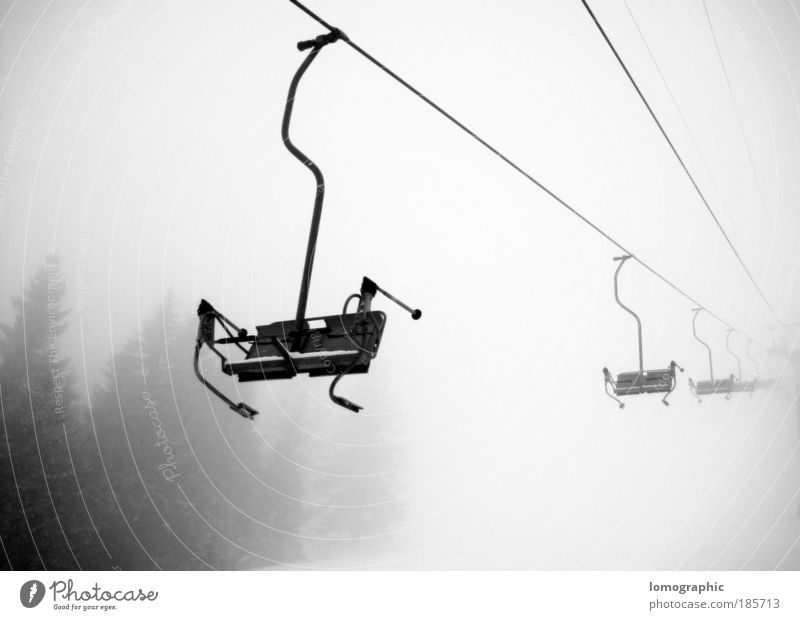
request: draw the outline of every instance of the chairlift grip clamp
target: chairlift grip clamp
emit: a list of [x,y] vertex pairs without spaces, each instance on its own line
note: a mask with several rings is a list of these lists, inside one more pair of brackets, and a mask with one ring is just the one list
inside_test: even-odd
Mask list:
[[318,36],[313,39],[298,42],[297,47],[299,51],[304,51],[311,48],[320,49],[326,45],[340,40],[349,41],[349,39],[344,32],[337,28],[333,28],[329,33],[323,34]]

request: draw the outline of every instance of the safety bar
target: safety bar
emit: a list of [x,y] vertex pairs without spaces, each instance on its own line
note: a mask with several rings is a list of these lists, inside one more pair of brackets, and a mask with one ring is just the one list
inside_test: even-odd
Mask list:
[[376,291],[380,292],[389,299],[410,313],[412,319],[417,320],[422,317],[422,311],[419,309],[413,309],[409,306],[395,297],[387,291],[379,286],[369,278],[365,276],[362,283],[362,295],[365,289],[372,291],[373,297]]
[[670,376],[671,384],[670,382],[671,389],[666,393],[662,399],[662,401],[665,406],[669,406],[671,404],[666,400],[670,396],[677,386],[677,379],[675,371],[676,367],[682,373],[684,372],[684,368],[679,365],[673,360],[670,363]]
[[607,395],[618,403],[620,409],[624,409],[625,403],[618,398],[614,395],[610,393],[608,388],[609,384],[613,387],[615,386],[615,383],[608,368],[604,366],[603,371],[605,382],[605,390]]

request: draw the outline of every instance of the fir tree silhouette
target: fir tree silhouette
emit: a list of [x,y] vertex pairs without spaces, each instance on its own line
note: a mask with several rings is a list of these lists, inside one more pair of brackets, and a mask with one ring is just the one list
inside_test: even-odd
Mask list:
[[89,560],[92,532],[77,489],[67,442],[68,428],[75,425],[79,418],[69,364],[61,345],[61,337],[66,329],[67,312],[63,306],[65,286],[57,256],[48,256],[45,264],[36,271],[20,296],[12,300],[14,318],[11,325],[0,325],[0,413],[2,417],[0,452],[0,498],[3,508],[0,524],[6,567],[16,569],[76,569],[82,567],[81,559]]

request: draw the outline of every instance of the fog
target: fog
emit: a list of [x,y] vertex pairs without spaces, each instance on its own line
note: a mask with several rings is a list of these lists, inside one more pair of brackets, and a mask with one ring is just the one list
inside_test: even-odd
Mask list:
[[[620,250],[341,41],[323,48],[298,87],[291,138],[325,173],[326,194],[309,298],[308,316],[334,315],[366,275],[423,314],[419,322],[380,295],[374,305],[389,316],[381,348],[368,374],[343,378],[338,391],[365,408],[355,414],[331,403],[325,377],[241,384],[221,373],[214,354],[203,353],[203,372],[236,401],[244,400],[261,412],[251,421],[237,415],[196,382],[191,369],[197,304],[203,297],[243,328],[294,318],[315,188],[312,177],[281,143],[280,124],[290,80],[303,58],[294,45],[324,31],[289,2],[3,2],[0,14],[0,199],[0,322],[8,326],[0,340],[5,567],[123,569],[397,568],[406,569],[799,569],[800,565],[800,420],[797,322],[800,318],[800,9],[795,2],[706,1],[716,43],[700,1],[594,1],[595,11],[775,312],[771,313],[753,286],[580,2],[370,2],[315,0],[309,7],[488,141],[688,294],[739,330],[729,341],[742,360],[742,379],[765,381],[756,392],[693,398],[686,381],[709,379],[706,349],[692,337],[692,303],[632,260],[620,273],[620,296],[643,320],[644,368],[685,367],[665,408],[657,395],[627,396],[624,410],[604,394],[602,367],[617,373],[638,369],[635,321],[614,302],[613,278]],[[702,312],[696,329],[713,350],[715,377],[737,373],[736,360],[726,351],[727,325]],[[64,286],[57,321],[50,304],[58,272]],[[53,375],[70,384],[68,404],[58,404]],[[164,436],[175,459],[165,463]]]

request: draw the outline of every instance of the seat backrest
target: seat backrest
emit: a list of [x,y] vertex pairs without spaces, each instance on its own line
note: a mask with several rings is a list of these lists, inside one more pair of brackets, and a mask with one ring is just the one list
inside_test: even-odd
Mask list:
[[363,353],[369,357],[377,351],[387,315],[380,311],[372,311],[365,314],[354,313],[343,315],[334,315],[308,319],[304,324],[304,329],[299,332],[294,331],[294,321],[283,321],[257,327],[257,339],[246,357],[257,358],[280,354],[279,348],[275,344],[276,339],[293,353],[306,354],[322,354],[326,352],[342,352]]
[[647,370],[642,373],[636,371],[621,373],[618,375],[617,384],[620,387],[647,386],[660,385],[667,385],[671,383],[672,373],[671,369],[658,369],[654,370]]
[[626,372],[618,374],[616,383],[618,387],[630,387],[642,384],[642,378],[639,372],[635,371],[636,372]]

